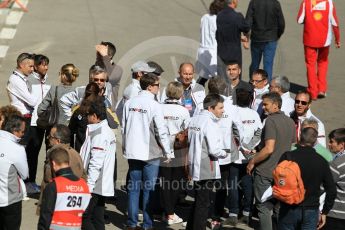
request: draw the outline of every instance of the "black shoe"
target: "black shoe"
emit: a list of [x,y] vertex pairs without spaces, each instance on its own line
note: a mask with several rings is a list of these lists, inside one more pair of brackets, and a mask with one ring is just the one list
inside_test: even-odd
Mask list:
[[324,92],[319,92],[318,96],[316,97],[319,99],[327,98],[325,97],[328,95]]

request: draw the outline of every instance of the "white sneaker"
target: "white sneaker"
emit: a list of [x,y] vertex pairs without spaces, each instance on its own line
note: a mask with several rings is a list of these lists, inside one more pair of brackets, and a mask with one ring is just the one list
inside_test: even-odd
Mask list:
[[25,201],[27,201],[31,199],[27,196],[23,196],[22,200]]
[[166,220],[168,225],[174,225],[172,224],[182,223],[183,221],[183,219],[178,216],[175,214],[174,213],[174,217],[172,219],[168,219]]
[[187,226],[187,222],[182,222],[182,227],[186,227]]

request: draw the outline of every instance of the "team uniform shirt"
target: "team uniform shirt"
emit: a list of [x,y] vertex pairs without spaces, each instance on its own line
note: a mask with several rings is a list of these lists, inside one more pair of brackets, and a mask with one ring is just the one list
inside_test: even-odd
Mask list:
[[332,40],[332,29],[333,29],[336,41],[340,43],[340,36],[338,19],[336,14],[336,10],[332,0],[303,0],[300,6],[298,14],[297,20],[299,24],[304,24],[303,41],[305,46],[318,48],[319,47],[326,47],[330,45]]
[[186,108],[179,104],[179,101],[166,99],[164,104],[162,104],[162,108],[163,112],[164,120],[168,129],[168,133],[170,137],[170,148],[173,149],[175,139],[177,134],[182,131],[186,130],[189,124],[190,120],[191,119],[188,111]]
[[220,129],[218,123],[219,119],[212,113],[206,110],[202,110],[202,111],[192,118],[188,128],[188,139],[190,144],[188,156],[189,170],[190,175],[194,181],[206,180],[213,179],[217,179],[221,178],[220,169],[219,165],[218,158],[225,158],[228,154],[222,148],[222,138],[220,133]]
[[234,134],[233,129],[235,128],[238,133],[239,139],[243,136],[243,132],[244,132],[242,124],[240,120],[239,113],[237,107],[233,105],[233,101],[228,97],[222,96],[224,99],[224,112],[218,123],[220,129],[221,137],[221,148],[226,151],[231,153],[225,158],[221,158],[218,160],[220,165],[224,165],[229,164],[238,158],[238,155],[236,154],[237,146],[234,140]]
[[38,118],[37,112],[38,106],[42,101],[43,99],[47,94],[51,87],[50,85],[46,84],[46,83],[48,76],[47,74],[44,76],[42,80],[41,79],[39,74],[35,72],[34,72],[28,77],[28,81],[31,85],[31,91],[33,95],[37,98],[37,103],[34,108],[34,110],[32,114],[31,122],[31,126],[37,126],[36,122]]
[[327,147],[326,143],[325,128],[323,123],[312,113],[310,108],[304,116],[299,116],[296,120],[294,112],[291,116],[295,123],[296,127],[297,140],[301,139],[300,138],[301,126],[304,120],[307,119],[312,119],[317,121],[318,125],[318,135],[317,142],[325,147]]
[[[74,91],[67,93],[61,97],[59,101],[61,105],[62,109],[64,113],[68,117],[68,121],[71,118],[72,114],[73,107],[81,103],[85,93],[86,86],[79,86],[81,87],[76,87]],[[107,108],[112,108],[112,88],[110,84],[111,83],[106,82],[105,87],[104,96],[105,100],[105,104]]]
[[18,143],[19,139],[14,135],[6,131],[0,130],[0,143],[1,147],[0,156],[0,207],[5,207],[18,202],[22,200],[23,196],[23,193],[20,181],[21,179],[25,179],[29,176],[28,167],[26,153],[24,147]]
[[[261,139],[261,135],[263,126],[260,117],[258,113],[252,109],[248,108],[245,108],[237,106],[240,121],[241,121],[243,128],[243,138],[241,139],[241,143],[242,147],[246,150],[252,150],[260,143]],[[234,163],[239,164],[247,163],[248,161],[244,156],[242,151],[240,149],[239,159],[234,162]]]
[[23,75],[23,74],[16,70],[15,70],[10,77],[7,84],[7,89],[10,100],[10,104],[18,109],[23,115],[30,114],[32,113],[38,101],[34,94],[31,93],[31,87],[27,80],[27,77]]
[[54,212],[52,218],[50,229],[55,230],[72,230],[81,229],[82,220],[82,216],[84,212],[88,206],[91,196],[88,187],[86,183],[82,178],[77,181],[73,181],[66,178],[62,176],[59,176],[54,179],[56,186],[56,192],[57,192]]
[[108,125],[107,120],[103,120],[99,123],[95,124],[90,124],[87,126],[86,135],[85,141],[81,148],[80,153],[82,160],[84,164],[84,168],[87,173],[87,183],[89,187],[90,192],[96,194],[103,196],[114,196],[114,181],[113,179],[115,163],[116,145],[116,141],[114,133]]
[[267,84],[264,88],[260,89],[258,89],[254,88],[254,98],[252,108],[253,109],[258,112],[259,115],[263,114],[262,101],[262,96],[267,93],[269,92],[269,84]]
[[295,103],[294,99],[292,99],[289,92],[288,92],[281,94],[282,103],[281,110],[286,116],[290,117],[290,114],[294,111],[294,107]]
[[161,104],[154,99],[155,95],[145,89],[136,96],[127,101],[124,106],[122,119],[123,153],[125,158],[144,161],[155,159],[165,156],[170,158],[174,158],[174,154],[170,147],[170,139],[168,134],[168,130],[165,123]]

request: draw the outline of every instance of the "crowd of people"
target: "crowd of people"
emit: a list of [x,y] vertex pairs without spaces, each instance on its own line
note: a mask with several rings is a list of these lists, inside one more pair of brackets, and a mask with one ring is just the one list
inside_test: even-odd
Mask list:
[[[123,156],[128,162],[125,190],[127,194],[127,218],[125,230],[154,229],[154,214],[170,225],[181,224],[188,230],[216,229],[235,226],[240,223],[251,226],[253,216],[258,215],[260,229],[341,229],[345,226],[344,203],[345,128],[338,128],[329,133],[328,150],[324,123],[310,111],[313,100],[325,98],[327,89],[326,76],[331,27],[335,33],[336,47],[340,47],[339,26],[332,0],[313,1],[303,0],[297,21],[304,24],[304,41],[308,82],[308,89],[297,92],[293,99],[290,94],[290,80],[285,76],[273,76],[273,62],[278,41],[285,29],[283,10],[277,0],[250,0],[246,17],[235,11],[239,0],[213,0],[209,13],[201,17],[200,42],[196,63],[184,62],[180,64],[177,77],[163,88],[160,83],[164,69],[154,61],[139,60],[131,65],[132,80],[119,98],[119,88],[123,70],[113,60],[117,48],[110,42],[102,42],[96,46],[96,60],[89,70],[89,83],[85,86],[72,86],[79,76],[79,70],[72,62],[62,66],[59,73],[60,84],[52,86],[47,83],[49,64],[49,58],[41,54],[21,53],[17,59],[17,66],[9,78],[7,88],[11,104],[0,108],[0,144],[4,148],[0,154],[0,229],[21,229],[22,203],[31,194],[40,194],[36,212],[39,217],[37,229],[105,229],[105,202],[108,197],[113,197],[117,178],[117,160],[115,130],[121,128]],[[251,60],[249,82],[242,80],[242,46],[251,51]],[[42,183],[37,185],[38,156],[44,139],[47,147]],[[187,195],[194,197],[188,217],[176,215],[178,205],[186,202]],[[318,39],[309,38],[317,29]],[[143,220],[139,227],[139,216],[142,212]],[[263,69],[258,68],[263,56]]]

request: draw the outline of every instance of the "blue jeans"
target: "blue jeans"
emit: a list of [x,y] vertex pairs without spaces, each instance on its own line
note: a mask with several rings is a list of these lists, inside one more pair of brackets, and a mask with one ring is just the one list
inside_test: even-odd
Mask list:
[[154,190],[157,179],[159,168],[160,159],[156,159],[150,161],[128,160],[129,168],[129,179],[127,187],[128,191],[128,216],[127,225],[130,227],[136,227],[138,220],[139,202],[140,190],[143,189],[143,198],[142,202],[143,206],[143,216],[144,220],[143,225],[144,228],[151,228],[153,225],[151,202],[155,198],[151,196]]
[[277,45],[277,41],[263,42],[258,42],[252,41],[251,44],[251,56],[252,60],[249,71],[250,73],[249,79],[252,79],[252,75],[255,70],[259,69],[260,63],[263,56],[263,67],[266,72],[267,72],[269,80],[269,83],[272,79],[272,72],[275,54]]
[[300,207],[293,207],[282,204],[281,205],[279,214],[278,229],[281,230],[292,230],[296,229],[307,230],[313,230],[317,229],[317,226],[319,218],[319,212],[318,208],[314,209],[304,209],[304,210]]
[[242,198],[240,198],[240,189],[241,189],[243,196],[243,211],[251,213],[253,197],[253,180],[251,176],[246,173],[246,168],[247,164],[238,164],[230,163],[229,180],[229,212],[233,214],[239,214],[240,207],[239,209],[240,202]]

